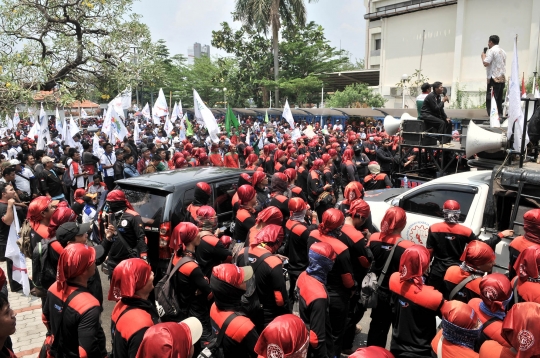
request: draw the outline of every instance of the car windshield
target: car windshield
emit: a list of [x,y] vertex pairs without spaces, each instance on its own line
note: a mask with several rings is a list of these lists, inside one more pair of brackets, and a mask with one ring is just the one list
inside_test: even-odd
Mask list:
[[132,204],[134,210],[140,214],[144,224],[155,226],[159,225],[162,221],[165,204],[168,193],[144,188],[122,188],[128,201]]

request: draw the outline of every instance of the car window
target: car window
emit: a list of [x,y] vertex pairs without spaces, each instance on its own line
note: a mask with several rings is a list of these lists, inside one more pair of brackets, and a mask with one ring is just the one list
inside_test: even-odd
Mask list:
[[415,195],[404,198],[401,202],[400,206],[407,212],[441,218],[443,218],[443,206],[445,201],[450,200],[455,200],[460,204],[461,210],[459,221],[464,223],[475,195],[474,193],[465,192],[450,190],[434,190],[432,191],[423,191]]
[[156,226],[161,224],[166,201],[166,196],[170,193],[149,190],[144,188],[122,188],[125,194],[127,199],[131,204],[136,212],[139,213],[144,223],[148,225]]
[[232,212],[232,198],[236,192],[237,184],[236,180],[234,181],[215,184],[216,189],[215,192],[215,203],[214,207],[218,215],[230,212]]

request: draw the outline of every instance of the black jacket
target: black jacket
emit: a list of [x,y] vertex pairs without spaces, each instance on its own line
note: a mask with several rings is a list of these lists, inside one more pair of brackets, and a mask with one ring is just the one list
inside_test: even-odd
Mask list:
[[444,103],[441,99],[441,96],[436,94],[435,92],[430,92],[424,100],[421,111],[421,120],[428,116],[431,116],[445,120],[448,118],[444,110]]
[[377,149],[376,154],[377,162],[379,163],[381,171],[383,172],[387,172],[387,173],[392,171],[394,162],[394,158],[392,153],[390,149],[386,149],[382,146]]
[[51,197],[54,197],[63,194],[63,184],[61,179],[56,175],[49,170],[43,170],[39,175],[40,192],[44,195],[48,193]]

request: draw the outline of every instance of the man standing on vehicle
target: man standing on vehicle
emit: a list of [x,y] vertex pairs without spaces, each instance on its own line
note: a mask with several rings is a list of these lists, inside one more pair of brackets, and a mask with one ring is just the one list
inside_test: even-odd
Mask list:
[[489,50],[486,47],[481,55],[482,62],[485,68],[486,67],[487,81],[486,106],[488,116],[490,115],[491,107],[491,89],[493,89],[495,99],[497,106],[499,117],[502,118],[503,114],[503,94],[505,85],[506,53],[503,49],[499,47],[499,36],[495,35],[489,36],[488,45]]
[[[459,265],[462,261],[460,258],[465,249],[466,245],[472,241],[477,239],[476,235],[466,226],[459,224],[461,214],[460,205],[456,200],[447,200],[443,206],[444,222],[433,224],[429,228],[426,246],[433,258],[427,284],[442,292],[443,292],[444,279],[445,273],[450,266]],[[483,241],[487,244],[494,250],[496,245],[500,242],[503,237],[510,237],[514,234],[512,230],[504,230],[498,234],[494,234],[489,240]]]

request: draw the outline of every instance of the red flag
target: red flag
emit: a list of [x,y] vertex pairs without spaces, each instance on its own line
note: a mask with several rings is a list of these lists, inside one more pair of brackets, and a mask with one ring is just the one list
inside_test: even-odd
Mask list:
[[522,98],[525,97],[526,97],[526,91],[524,79],[524,74],[523,72],[521,93]]

